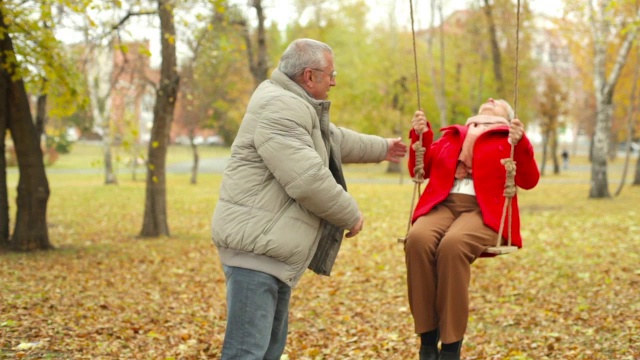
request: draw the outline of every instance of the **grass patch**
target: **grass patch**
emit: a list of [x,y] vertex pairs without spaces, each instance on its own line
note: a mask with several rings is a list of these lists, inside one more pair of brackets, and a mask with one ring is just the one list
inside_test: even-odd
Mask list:
[[[56,170],[73,169],[103,169],[103,149],[101,144],[96,142],[78,142],[73,144],[70,154],[62,154],[53,165],[47,168]],[[192,149],[188,146],[178,145],[172,145],[168,147],[167,160],[167,164],[171,164],[185,162],[191,162],[193,157]],[[129,169],[132,163],[133,155],[132,149],[119,146],[113,148],[112,154],[115,168],[124,170]],[[216,158],[228,156],[230,153],[229,148],[225,147],[207,146],[198,146],[198,151],[201,158]],[[140,156],[146,157],[147,151],[146,147],[142,147]]]

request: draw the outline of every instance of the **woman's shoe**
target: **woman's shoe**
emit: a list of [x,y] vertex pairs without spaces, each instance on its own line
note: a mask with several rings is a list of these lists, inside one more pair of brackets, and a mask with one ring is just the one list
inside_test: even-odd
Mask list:
[[420,347],[419,358],[421,360],[438,360],[438,350],[437,346],[422,346]]
[[460,360],[460,353],[444,352],[444,351],[439,353],[439,357],[436,359],[441,360]]

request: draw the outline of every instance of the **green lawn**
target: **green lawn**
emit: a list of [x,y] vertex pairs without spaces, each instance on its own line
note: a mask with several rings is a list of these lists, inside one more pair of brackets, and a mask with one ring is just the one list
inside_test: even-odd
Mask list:
[[[168,174],[167,192],[171,238],[138,239],[142,223],[145,182],[123,175],[118,186],[103,186],[101,174],[50,172],[51,195],[48,208],[49,235],[56,250],[28,254],[0,253],[0,359],[218,359],[226,320],[224,279],[216,252],[209,239],[210,223],[221,179],[220,174],[201,174],[197,186],[189,183],[189,174]],[[588,200],[590,172],[579,167],[586,159],[572,159],[573,169],[559,175],[544,176],[536,189],[519,192],[525,248],[513,254],[475,262],[471,287],[471,316],[463,350],[463,359],[640,359],[640,267],[639,187],[626,187],[617,199]],[[416,359],[418,345],[407,303],[403,249],[395,240],[405,234],[413,186],[408,176],[386,175],[384,165],[346,166],[349,191],[357,199],[366,217],[364,230],[357,238],[346,239],[331,277],[320,277],[308,272],[293,293],[290,317],[290,333],[286,351],[289,359]],[[73,153],[62,157],[53,168],[83,168],[100,159],[100,147],[75,145]],[[171,147],[168,162],[191,161],[186,147]],[[203,158],[228,156],[228,149],[201,147]],[[610,191],[614,192],[622,163],[620,159],[610,167]],[[10,174],[10,199],[15,199],[16,172]]]
[[[52,169],[88,169],[92,168],[99,169],[103,168],[103,149],[100,143],[85,143],[79,142],[73,144],[72,149],[70,154],[62,154],[54,164],[49,167]],[[170,145],[167,156],[167,164],[192,161],[193,155],[191,147],[182,145]],[[114,166],[124,169],[129,167],[134,156],[132,148],[127,148],[120,146],[113,149]],[[229,155],[229,148],[212,146],[198,146],[199,155],[203,158],[222,157]],[[147,151],[146,147],[142,147],[137,151],[141,152],[141,156],[146,156]]]

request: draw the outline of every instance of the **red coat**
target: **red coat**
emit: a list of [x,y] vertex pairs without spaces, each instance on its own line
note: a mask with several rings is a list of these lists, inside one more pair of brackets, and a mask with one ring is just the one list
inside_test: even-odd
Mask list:
[[[506,170],[499,160],[510,157],[511,146],[508,142],[508,127],[505,126],[487,130],[477,138],[473,150],[472,171],[476,196],[485,224],[498,233],[505,199],[503,194],[506,177]],[[467,130],[467,126],[455,125],[442,128],[443,136],[433,143],[433,132],[429,124],[429,128],[423,135],[423,145],[427,150],[424,157],[424,178],[429,181],[415,209],[412,220],[414,222],[447,197],[453,185],[458,159]],[[533,188],[539,181],[540,173],[534,158],[533,146],[525,135],[514,148],[514,158],[516,169],[515,183],[519,187],[527,190]],[[517,195],[512,198],[512,246],[522,247]],[[414,177],[415,157],[414,143],[418,141],[418,136],[412,128],[410,135],[412,145],[410,149],[409,166],[410,175]],[[508,221],[506,217],[503,234],[505,241],[508,237]]]

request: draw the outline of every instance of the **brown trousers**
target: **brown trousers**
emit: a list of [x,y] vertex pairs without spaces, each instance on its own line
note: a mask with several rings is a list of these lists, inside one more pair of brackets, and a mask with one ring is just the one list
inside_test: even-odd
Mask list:
[[419,334],[437,329],[440,331],[440,338],[443,343],[452,343],[463,339],[467,327],[469,312],[468,290],[470,281],[471,264],[488,247],[495,245],[497,233],[484,225],[479,207],[475,196],[460,194],[449,194],[448,198],[425,215],[416,220],[409,232],[405,247],[409,302],[415,324],[415,331]]

